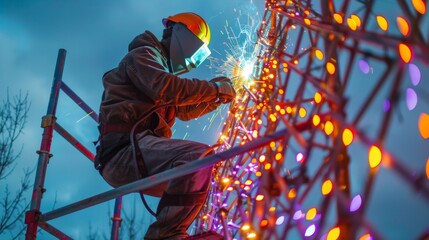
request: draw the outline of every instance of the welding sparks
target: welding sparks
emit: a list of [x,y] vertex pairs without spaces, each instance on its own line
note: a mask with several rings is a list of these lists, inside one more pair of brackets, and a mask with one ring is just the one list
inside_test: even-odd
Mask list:
[[77,124],[78,123],[92,114],[94,113],[92,112],[91,112],[87,114],[86,115],[79,119],[75,122]]

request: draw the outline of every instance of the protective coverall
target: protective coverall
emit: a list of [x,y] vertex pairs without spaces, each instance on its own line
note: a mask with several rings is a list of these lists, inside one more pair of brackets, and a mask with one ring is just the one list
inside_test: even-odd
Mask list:
[[[117,187],[197,159],[210,148],[206,144],[191,141],[170,139],[172,133],[171,129],[176,117],[185,121],[199,117],[216,109],[220,105],[216,102],[218,90],[215,83],[208,81],[182,78],[170,73],[168,65],[168,49],[158,41],[152,33],[147,31],[134,39],[129,46],[129,51],[116,68],[106,73],[103,77],[104,90],[100,111],[100,127],[101,137],[96,159],[96,166],[100,171],[104,179],[113,187]],[[149,228],[144,239],[181,239],[187,236],[186,231],[199,211],[203,204],[211,181],[211,167],[170,181],[154,188],[144,191],[148,194],[161,197],[156,214],[156,220]],[[133,160],[132,149],[129,139],[130,130],[136,122],[142,118],[146,119],[136,128],[136,144],[141,152],[142,159]],[[162,106],[149,116],[148,112],[156,106]]]

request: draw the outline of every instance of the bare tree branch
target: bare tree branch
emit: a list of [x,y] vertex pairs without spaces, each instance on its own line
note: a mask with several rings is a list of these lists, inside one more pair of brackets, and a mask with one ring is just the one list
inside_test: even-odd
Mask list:
[[16,152],[16,142],[18,138],[22,133],[27,120],[27,114],[29,110],[28,95],[23,95],[21,92],[17,95],[11,98],[7,90],[6,98],[2,102],[0,106],[0,184],[5,186],[3,191],[4,195],[0,200],[0,238],[8,234],[8,239],[17,239],[21,237],[25,228],[23,218],[28,207],[28,203],[25,198],[25,194],[30,188],[29,177],[32,171],[28,170],[24,170],[20,185],[14,194],[9,189],[7,182],[9,176],[15,169],[17,164],[16,162],[19,158],[22,151],[22,145]]

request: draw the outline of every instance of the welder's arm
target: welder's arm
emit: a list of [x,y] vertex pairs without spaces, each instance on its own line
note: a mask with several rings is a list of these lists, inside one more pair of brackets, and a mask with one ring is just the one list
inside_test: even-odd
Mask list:
[[175,109],[177,109],[176,113],[178,118],[183,121],[187,121],[200,117],[217,109],[217,107],[222,103],[218,102],[202,102],[202,103],[185,106],[180,106]]
[[144,47],[129,53],[125,61],[127,69],[127,73],[133,84],[143,93],[152,99],[156,104],[166,104],[179,106],[190,105],[205,102],[214,102],[217,98],[218,91],[216,83],[195,79],[191,79],[181,78],[168,72],[168,67],[163,56],[155,49],[150,47]]

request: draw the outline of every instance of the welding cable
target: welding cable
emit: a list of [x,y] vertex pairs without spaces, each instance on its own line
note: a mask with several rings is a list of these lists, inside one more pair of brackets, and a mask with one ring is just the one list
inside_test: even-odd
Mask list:
[[[147,173],[146,172],[147,170],[142,156],[140,150],[137,151],[135,141],[136,143],[136,138],[135,131],[140,124],[150,116],[157,110],[164,107],[173,106],[170,104],[164,104],[155,107],[148,111],[148,113],[133,125],[133,126],[130,133],[130,141],[132,149],[132,155],[135,163],[137,164],[141,178],[143,178],[147,177]],[[144,196],[144,195],[143,191],[139,191],[139,194],[145,207],[149,213],[155,217],[156,217],[156,213],[150,208]],[[215,144],[215,145],[211,147],[204,152],[203,152],[199,158],[200,159],[207,155],[209,153],[220,144]],[[201,111],[203,112],[206,110],[204,109]],[[138,166],[142,166],[143,169],[139,169],[142,168]],[[139,165],[139,159],[141,163]]]
[[[137,151],[135,141],[136,143],[135,135],[135,131],[137,127],[157,110],[163,107],[165,107],[169,105],[167,104],[163,104],[165,105],[160,105],[153,108],[146,113],[144,117],[143,117],[133,125],[133,126],[130,133],[130,142],[132,149],[132,154],[134,161],[137,165],[141,178],[145,178],[147,174],[146,171],[147,171],[140,149],[139,152],[140,159],[137,156]],[[143,191],[139,191],[139,194],[145,207],[150,214],[155,217],[156,217],[156,213],[151,209],[146,200],[144,196]],[[139,160],[141,162],[139,165]],[[142,170],[140,166],[142,166]]]

